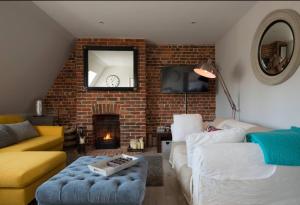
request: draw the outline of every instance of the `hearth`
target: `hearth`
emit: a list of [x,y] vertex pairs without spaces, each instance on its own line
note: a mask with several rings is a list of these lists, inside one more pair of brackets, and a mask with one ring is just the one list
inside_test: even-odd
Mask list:
[[119,115],[115,114],[102,114],[98,115],[93,115],[93,125],[95,141],[95,145],[96,149],[110,149],[119,148],[120,146],[120,126]]

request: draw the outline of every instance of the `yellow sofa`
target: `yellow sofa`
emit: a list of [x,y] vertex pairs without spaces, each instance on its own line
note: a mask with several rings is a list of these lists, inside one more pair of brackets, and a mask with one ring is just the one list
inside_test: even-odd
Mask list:
[[[64,168],[66,163],[66,154],[62,152],[64,136],[63,133],[63,128],[58,126],[35,126],[40,136],[30,139],[21,142],[4,148],[0,148],[0,205],[26,205],[34,199],[36,188],[41,184]],[[24,118],[20,116],[6,115],[0,116],[0,124],[7,124],[20,122],[24,121]]]
[[[35,126],[40,136],[23,141],[17,144],[12,145],[4,148],[0,148],[0,153],[2,152],[6,152],[11,151],[9,152],[24,151],[59,151],[63,149],[64,134],[63,133],[63,127],[57,126]],[[20,122],[24,121],[24,118],[20,116],[14,115],[3,115],[1,116],[0,117],[0,124],[7,124]]]

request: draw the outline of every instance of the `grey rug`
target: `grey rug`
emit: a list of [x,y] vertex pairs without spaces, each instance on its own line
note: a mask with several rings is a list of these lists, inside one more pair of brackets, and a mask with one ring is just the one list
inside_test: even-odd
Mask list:
[[161,155],[155,154],[157,155],[146,155],[144,156],[145,158],[148,162],[148,173],[146,186],[163,186],[163,160]]

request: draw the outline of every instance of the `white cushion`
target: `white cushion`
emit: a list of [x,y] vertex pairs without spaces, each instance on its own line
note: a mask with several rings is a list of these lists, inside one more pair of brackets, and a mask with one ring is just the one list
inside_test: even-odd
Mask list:
[[[245,138],[246,133],[244,129],[240,128],[233,128],[229,129],[210,132],[205,132],[194,134],[187,136],[186,144],[187,148],[187,156],[188,166],[192,168],[192,162],[194,153],[197,149],[201,149],[202,144],[203,145],[221,143],[236,143],[243,142]],[[221,156],[217,156],[215,157],[219,157]]]
[[239,128],[241,128],[247,130],[251,128],[257,126],[249,123],[247,123],[243,122],[232,119],[228,119],[223,121],[217,125],[217,128],[222,129]]
[[174,122],[171,127],[173,141],[177,142],[186,140],[186,136],[190,134],[202,132],[203,130],[203,125],[202,116],[199,114],[177,114],[173,116],[173,120]]

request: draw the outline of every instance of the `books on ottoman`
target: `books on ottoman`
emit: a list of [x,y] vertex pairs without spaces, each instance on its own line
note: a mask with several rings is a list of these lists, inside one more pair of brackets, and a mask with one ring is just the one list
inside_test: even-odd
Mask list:
[[114,174],[122,170],[132,166],[136,164],[138,162],[138,158],[136,157],[123,154],[122,155],[118,155],[108,160],[102,160],[92,164],[88,165],[88,167],[92,172],[105,176],[109,176]]

